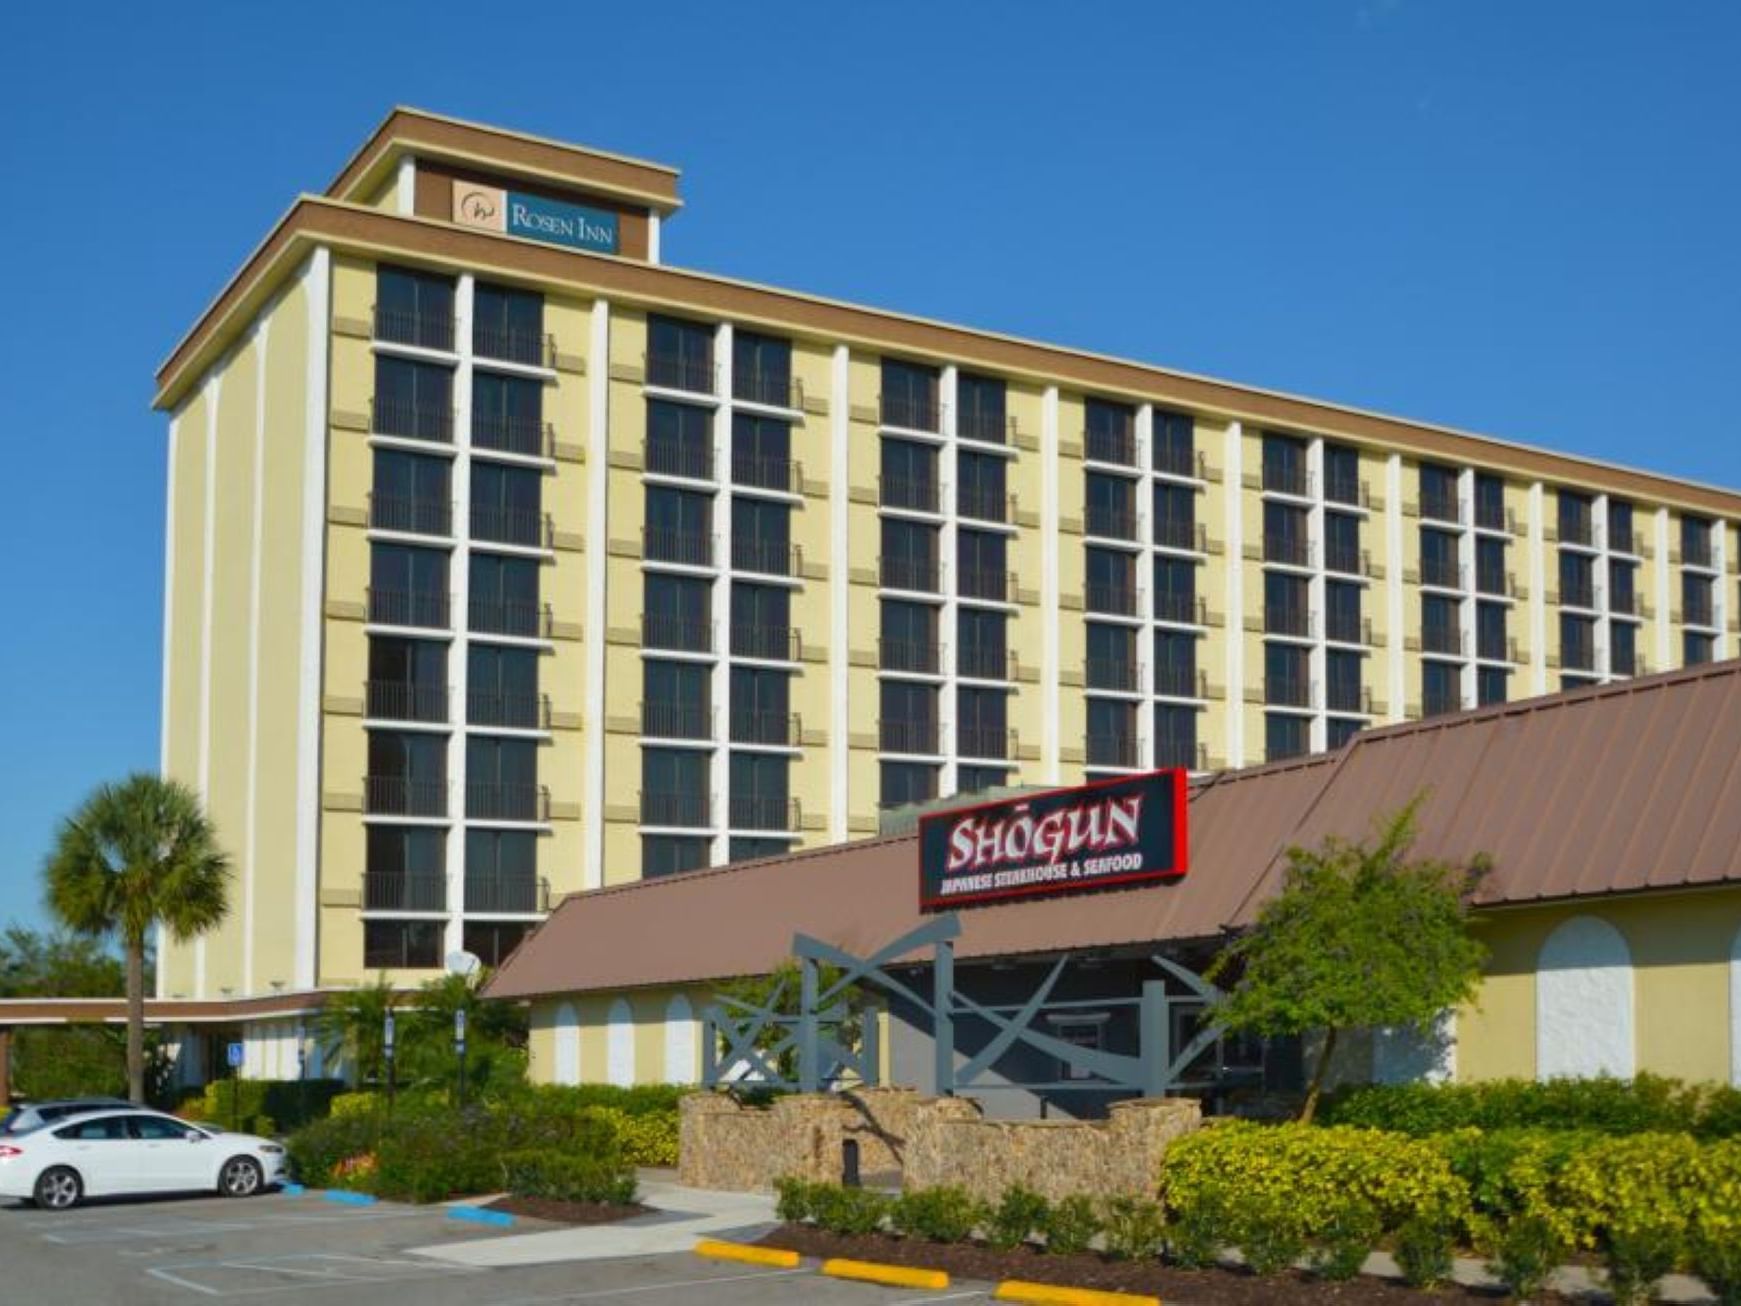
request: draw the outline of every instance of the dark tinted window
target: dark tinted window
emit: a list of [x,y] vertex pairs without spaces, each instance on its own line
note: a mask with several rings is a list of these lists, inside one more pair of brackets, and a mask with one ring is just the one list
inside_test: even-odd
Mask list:
[[87,1141],[121,1141],[129,1138],[128,1117],[121,1114],[76,1122],[54,1131],[55,1137],[66,1140]]
[[440,922],[431,920],[400,921],[388,920],[365,920],[364,925],[364,967],[369,969],[409,968],[416,969],[431,969],[439,965],[443,926]]

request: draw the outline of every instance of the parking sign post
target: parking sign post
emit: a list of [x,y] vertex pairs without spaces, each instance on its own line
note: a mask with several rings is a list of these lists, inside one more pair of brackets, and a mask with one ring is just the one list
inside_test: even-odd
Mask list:
[[463,1106],[465,1094],[466,1050],[466,1014],[464,1008],[455,1010],[454,1021],[454,1035],[458,1074],[457,1085],[457,1106]]
[[395,1016],[390,1008],[384,1015],[383,1038],[383,1049],[387,1081],[387,1106],[389,1118],[392,1114],[395,1095],[395,1071],[394,1067],[395,1049]]

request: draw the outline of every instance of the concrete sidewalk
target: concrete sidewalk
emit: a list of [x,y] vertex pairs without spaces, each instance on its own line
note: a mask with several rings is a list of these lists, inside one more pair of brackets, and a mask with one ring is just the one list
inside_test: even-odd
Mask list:
[[653,1255],[690,1251],[699,1237],[724,1237],[753,1241],[776,1226],[773,1194],[728,1193],[682,1187],[670,1179],[668,1171],[642,1175],[640,1200],[652,1213],[612,1224],[562,1228],[456,1244],[451,1243],[408,1249],[415,1254],[466,1266],[495,1267]]

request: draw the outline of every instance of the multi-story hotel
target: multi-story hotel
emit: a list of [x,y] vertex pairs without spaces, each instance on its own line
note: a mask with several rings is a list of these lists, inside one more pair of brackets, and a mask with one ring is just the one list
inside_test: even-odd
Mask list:
[[1736,655],[1739,494],[1396,418],[666,266],[661,233],[680,205],[671,168],[403,109],[392,113],[321,194],[299,197],[160,369],[155,403],[170,416],[162,768],[202,790],[236,862],[235,910],[220,931],[162,954],[159,997],[238,1000],[353,983],[380,971],[412,983],[461,948],[495,964],[563,893],[875,833],[880,807],[997,785],[1056,784],[1161,765],[1213,771],[1337,747],[1362,728]]

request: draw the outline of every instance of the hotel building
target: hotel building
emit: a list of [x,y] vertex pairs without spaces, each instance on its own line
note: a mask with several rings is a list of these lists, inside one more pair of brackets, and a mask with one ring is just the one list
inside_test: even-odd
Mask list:
[[[162,769],[203,793],[237,868],[232,916],[207,938],[161,951],[160,999],[262,1001],[388,976],[415,984],[462,948],[495,965],[562,894],[875,834],[882,807],[1001,785],[1062,783],[1161,766],[1213,772],[1337,748],[1360,730],[1737,655],[1741,494],[1425,424],[665,265],[662,232],[681,207],[672,168],[414,111],[394,110],[322,193],[298,197],[158,371],[155,404],[169,416]],[[250,1042],[250,1074],[296,1073],[284,1043]]]

